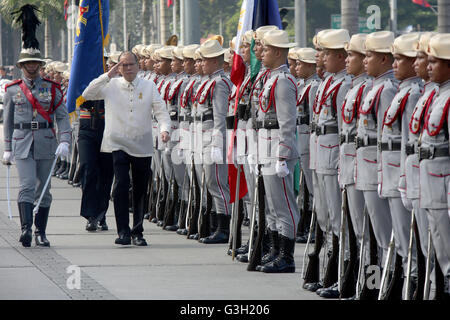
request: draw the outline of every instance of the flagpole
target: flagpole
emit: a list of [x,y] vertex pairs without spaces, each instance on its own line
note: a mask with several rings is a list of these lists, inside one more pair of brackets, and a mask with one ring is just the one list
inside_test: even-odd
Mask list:
[[176,19],[176,9],[177,1],[175,0],[173,0],[173,35],[176,35],[177,33],[176,22],[177,24]]
[[126,21],[127,23],[126,10],[126,0],[123,0],[123,43],[124,51],[128,51],[127,40],[127,26]]

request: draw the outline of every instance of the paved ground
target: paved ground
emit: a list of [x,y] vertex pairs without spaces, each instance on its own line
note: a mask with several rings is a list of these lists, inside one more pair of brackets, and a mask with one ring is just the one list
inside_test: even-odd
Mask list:
[[[119,246],[115,245],[116,232],[112,204],[106,216],[110,231],[85,232],[85,220],[79,216],[81,190],[68,185],[67,182],[53,177],[52,184],[53,201],[46,234],[51,244],[51,248],[36,248],[33,243],[31,248],[23,248],[19,242],[20,226],[17,205],[18,179],[15,166],[11,166],[11,203],[13,220],[9,220],[6,193],[6,167],[0,164],[0,299],[42,299],[61,300],[110,299],[214,300],[246,299],[251,300],[303,300],[322,299],[315,294],[301,289],[301,270],[304,246],[297,243],[295,253],[297,272],[292,274],[266,274],[246,271],[247,265],[231,259],[226,253],[227,244],[205,245],[168,231],[164,231],[149,221],[144,222],[145,234],[149,247]],[[71,266],[79,266],[81,273],[81,289],[70,289],[76,282],[72,281],[76,272],[66,270]],[[244,228],[244,241],[248,236],[248,229]],[[3,129],[0,125],[0,141],[3,141],[2,135]],[[3,143],[0,144],[0,154],[3,154]]]

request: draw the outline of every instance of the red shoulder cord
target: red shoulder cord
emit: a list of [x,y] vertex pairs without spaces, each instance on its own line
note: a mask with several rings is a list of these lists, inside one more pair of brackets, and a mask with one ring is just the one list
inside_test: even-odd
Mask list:
[[[327,91],[331,84],[331,82],[333,79],[333,77],[330,77],[327,82],[325,86],[323,91],[322,92],[319,100],[317,94],[315,100],[313,107],[313,110],[315,114],[320,114],[322,106],[323,97],[324,95]],[[319,105],[318,109],[317,110],[317,105]],[[319,101],[320,100],[320,103]]]
[[[365,113],[362,109],[362,105],[360,105],[359,109],[359,113],[366,115],[366,114],[370,113],[374,106],[377,105],[377,109],[378,109],[378,106],[379,98],[383,89],[384,89],[384,86],[381,86],[378,90],[372,101],[372,102],[368,110]],[[377,111],[379,110],[375,110]]]
[[348,100],[345,100],[343,105],[341,109],[342,109],[341,114],[342,114],[342,118],[345,123],[350,124],[358,113],[362,99],[362,95],[365,87],[365,85],[362,85],[359,89],[357,93],[357,95],[352,107],[352,109],[351,118],[348,120],[347,121],[344,115],[344,114],[346,102]]
[[[418,119],[419,123],[423,121],[425,117],[424,117],[428,112],[429,107],[431,104],[436,93],[436,89],[433,89],[426,101],[422,109]],[[410,121],[409,126],[411,133],[416,134],[417,134],[422,126],[417,126],[417,130],[412,129],[412,125],[414,121],[415,116],[415,112],[414,112],[411,117]]]
[[394,116],[390,121],[386,122],[386,117],[390,108],[388,108],[385,112],[383,119],[383,128],[385,124],[386,125],[390,125],[398,118],[399,114],[401,118],[402,115],[408,99],[410,95],[410,94],[409,90],[407,93],[402,99],[400,103],[400,105]]
[[[205,102],[209,95],[211,95],[212,97],[213,91],[216,83],[214,80],[214,82],[208,89],[208,90],[205,95],[203,100],[200,100],[199,98],[201,97],[198,97],[198,101],[199,104],[203,104]],[[201,87],[204,88],[204,87],[205,86]]]
[[259,98],[259,102],[260,108],[263,113],[266,113],[269,109],[272,104],[273,103],[275,111],[276,113],[276,103],[274,97],[274,93],[278,78],[274,81],[274,82],[271,88],[269,99],[269,102],[267,107],[265,110],[262,106],[262,101],[261,103],[262,94],[265,92],[261,92]]
[[309,101],[309,92],[312,86],[312,84],[310,84],[305,91],[305,92],[301,98],[300,96],[300,98],[297,102],[297,106],[298,106],[303,103],[304,100],[307,100],[309,103],[308,99]]
[[434,136],[438,135],[443,126],[444,123],[446,118],[449,111],[450,102],[450,98],[449,98],[446,103],[444,107],[440,122],[436,130],[430,132],[428,124],[430,116],[431,113],[427,115],[426,123],[425,126],[427,131],[430,136]]
[[240,93],[239,94],[239,100],[241,100],[241,99],[244,94],[244,93],[248,86],[251,80],[250,76],[248,80],[241,89]]

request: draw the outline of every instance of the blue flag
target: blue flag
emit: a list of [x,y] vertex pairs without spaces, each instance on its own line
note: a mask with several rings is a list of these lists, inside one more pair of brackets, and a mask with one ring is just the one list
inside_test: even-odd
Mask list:
[[109,0],[80,0],[79,13],[76,25],[75,36],[75,43],[68,89],[67,100],[68,113],[74,116],[74,111],[85,101],[81,95],[83,91],[91,81],[105,72],[104,58],[104,47],[109,39],[108,32],[109,10]]
[[282,29],[282,25],[279,10],[278,4],[277,0],[255,0],[255,5],[253,19],[252,29],[255,30],[261,26],[270,25],[274,25],[281,29]]

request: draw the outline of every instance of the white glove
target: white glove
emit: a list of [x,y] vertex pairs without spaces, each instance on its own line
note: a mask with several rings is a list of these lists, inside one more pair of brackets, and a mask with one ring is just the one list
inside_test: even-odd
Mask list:
[[211,159],[213,163],[222,163],[223,161],[223,157],[221,148],[216,147],[212,146],[211,149]]
[[289,173],[289,169],[288,169],[286,161],[283,161],[277,160],[275,167],[275,171],[276,171],[278,177],[282,178],[286,177]]
[[412,201],[411,200],[407,198],[405,190],[399,190],[401,195],[401,199],[404,206],[408,211],[412,211],[413,207],[412,205]]
[[58,146],[56,150],[55,154],[58,158],[58,156],[63,157],[67,157],[69,154],[69,144],[66,142],[61,142]]
[[7,165],[11,164],[12,160],[13,162],[13,157],[12,152],[8,151],[5,151],[3,155],[3,164]]

